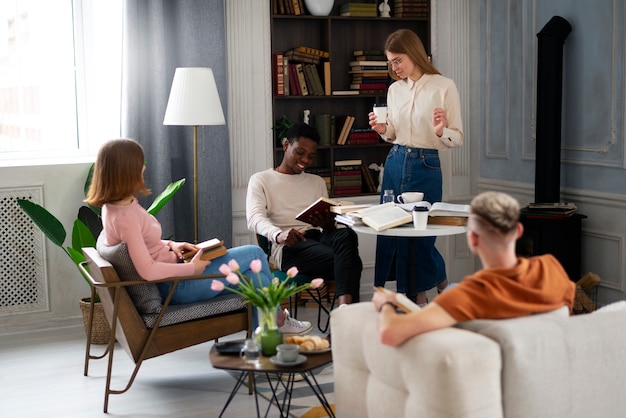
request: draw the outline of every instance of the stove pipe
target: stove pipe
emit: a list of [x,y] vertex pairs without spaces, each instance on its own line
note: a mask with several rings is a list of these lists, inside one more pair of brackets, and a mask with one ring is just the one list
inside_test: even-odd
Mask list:
[[560,201],[560,162],[562,111],[562,85],[563,45],[572,28],[568,21],[559,16],[553,16],[538,34],[537,87],[536,122],[536,159],[535,182],[535,202],[553,203]]

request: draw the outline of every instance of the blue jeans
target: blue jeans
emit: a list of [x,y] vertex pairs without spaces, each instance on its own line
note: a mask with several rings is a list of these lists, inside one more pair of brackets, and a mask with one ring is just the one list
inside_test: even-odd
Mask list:
[[[262,261],[262,271],[259,273],[262,286],[267,286],[273,278],[267,261],[267,257],[260,247],[252,245],[245,245],[229,249],[226,255],[213,259],[203,272],[204,275],[215,274],[220,274],[219,267],[223,264],[227,264],[231,259],[235,259],[239,264],[242,274],[252,280],[254,284],[258,284],[258,280],[257,275],[250,270],[250,264],[253,260],[258,259]],[[233,293],[226,289],[218,292],[211,289],[211,284],[212,280],[217,280],[221,281],[228,287],[237,287],[227,282],[225,278],[217,278],[215,279],[205,279],[191,280],[179,282],[172,299],[171,304],[184,304],[205,301],[225,293]],[[160,291],[162,298],[166,297],[171,287],[171,283],[156,284]],[[258,324],[257,309],[252,308],[253,326],[253,330]]]
[[[435,247],[436,237],[412,238],[390,237],[377,236],[375,275],[375,286],[384,286],[386,281],[395,279],[397,283],[397,291],[401,293],[407,293],[408,287],[408,280],[412,280],[415,285],[412,290],[419,292],[431,289],[446,278],[445,265],[443,258]],[[433,203],[442,199],[442,178],[440,162],[438,151],[434,149],[423,149],[394,145],[389,152],[384,167],[384,172],[381,190],[381,201],[384,190],[390,189],[394,191],[395,197],[406,191],[419,191],[424,193],[424,200]],[[411,270],[415,273],[409,278]]]

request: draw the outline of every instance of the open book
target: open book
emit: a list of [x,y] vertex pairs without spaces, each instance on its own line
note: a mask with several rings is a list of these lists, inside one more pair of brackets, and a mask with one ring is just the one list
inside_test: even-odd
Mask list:
[[[403,294],[399,293],[396,293],[396,306],[401,310],[406,313],[408,313],[422,309],[416,304],[412,301]],[[388,293],[392,293],[391,291],[383,287],[376,286],[375,289],[378,292]]]
[[407,210],[411,210],[415,207],[427,207],[429,212],[428,215],[431,217],[446,216],[469,217],[471,210],[470,205],[460,204],[454,204],[442,202],[436,202],[432,204],[426,201],[420,201],[415,203],[405,204],[401,206]]
[[325,197],[320,197],[297,215],[295,219],[304,222],[311,224],[312,219],[315,215],[330,212],[338,214],[343,214],[361,208],[368,206],[366,205],[357,205],[352,202],[346,201],[342,201],[338,202]]
[[412,222],[412,214],[406,211],[392,202],[372,206],[349,213],[353,217],[361,218],[362,222],[378,232],[407,223]]
[[[207,261],[221,256],[227,254],[227,250],[224,244],[223,240],[219,240],[218,238],[214,238],[197,244],[196,245],[202,253],[201,259]],[[196,253],[196,250],[183,252],[183,259],[187,262],[191,260]]]
[[426,207],[428,210],[428,223],[442,225],[457,226],[466,225],[471,211],[470,205],[460,204],[454,204],[442,202],[436,202],[432,204],[426,201],[417,202],[403,205],[401,206],[407,210],[411,210],[415,207]]

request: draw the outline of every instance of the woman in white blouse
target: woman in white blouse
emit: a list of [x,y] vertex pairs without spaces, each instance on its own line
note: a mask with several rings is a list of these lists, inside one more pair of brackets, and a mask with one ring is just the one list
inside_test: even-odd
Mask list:
[[[393,144],[385,162],[381,193],[389,189],[393,190],[396,196],[408,191],[419,191],[424,193],[424,200],[433,203],[442,199],[442,178],[438,152],[463,145],[463,132],[458,91],[453,81],[443,76],[430,62],[422,42],[413,31],[402,29],[389,35],[384,46],[389,65],[389,73],[395,81],[390,85],[387,95],[388,112],[386,123],[376,123],[376,117],[372,111],[369,115],[369,124],[384,140]],[[416,294],[406,295],[422,304],[427,303],[426,291],[436,286],[441,290],[447,285],[447,280],[443,258],[435,247],[435,237],[416,238],[386,237],[378,236],[377,243],[375,273],[375,284],[382,287],[387,280],[397,279],[397,292],[406,293],[408,280],[414,281]],[[414,277],[408,277],[411,258],[416,264]],[[408,239],[414,240],[410,247]],[[409,256],[409,247],[413,253]]]

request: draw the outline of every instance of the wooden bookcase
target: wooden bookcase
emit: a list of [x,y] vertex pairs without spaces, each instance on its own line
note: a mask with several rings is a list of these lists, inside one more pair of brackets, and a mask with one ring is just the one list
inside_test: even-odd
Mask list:
[[[339,8],[346,0],[336,0],[334,8],[330,15],[321,17],[308,15],[277,15],[272,13],[270,0],[271,30],[271,53],[281,53],[299,46],[305,46],[330,52],[331,90],[349,90],[351,81],[349,62],[354,60],[353,50],[382,50],[388,34],[403,27],[412,30],[423,40],[427,52],[430,52],[430,17],[418,18],[394,17],[387,18],[377,17],[349,17],[339,16]],[[321,96],[277,96],[273,90],[272,111],[274,124],[284,116],[293,122],[303,121],[303,111],[308,108],[311,113],[311,124],[317,114],[351,115],[356,117],[353,128],[368,128],[368,114],[376,102],[386,102],[386,94],[362,94],[354,96],[325,95]],[[373,145],[339,145],[319,146],[315,166],[329,169],[331,173],[336,160],[346,160],[361,159],[364,165],[372,163],[383,164],[390,145],[381,141]],[[282,148],[277,134],[273,132],[274,164],[278,165],[282,159]],[[318,72],[324,84],[323,66],[319,65]],[[334,197],[342,197],[334,193],[334,187],[330,194]],[[276,70],[272,59],[272,74]],[[377,173],[372,171],[375,181],[378,177]],[[335,184],[331,174],[331,184]]]

